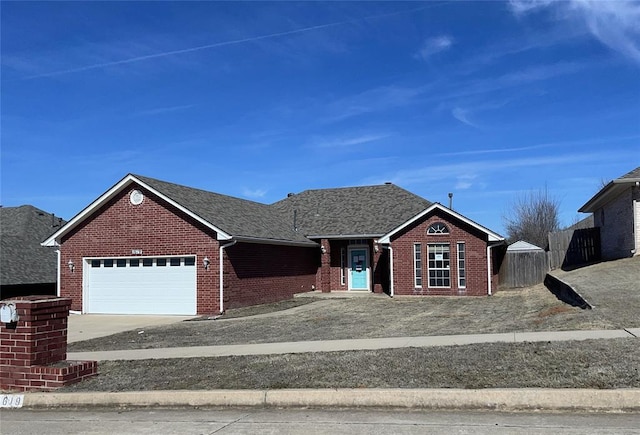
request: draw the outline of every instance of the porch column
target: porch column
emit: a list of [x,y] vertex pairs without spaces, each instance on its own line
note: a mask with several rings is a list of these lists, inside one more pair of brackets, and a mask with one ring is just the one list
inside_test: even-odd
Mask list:
[[320,283],[320,289],[323,293],[327,293],[331,292],[331,247],[328,239],[321,239],[321,246],[324,252],[321,252],[321,260]]

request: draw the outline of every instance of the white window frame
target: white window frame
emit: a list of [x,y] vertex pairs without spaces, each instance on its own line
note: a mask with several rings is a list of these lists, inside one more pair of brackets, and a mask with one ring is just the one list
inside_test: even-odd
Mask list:
[[[414,243],[413,247],[414,269],[414,288],[422,288],[423,276],[423,262],[422,247],[421,243]],[[418,258],[418,253],[419,255],[420,258]]]
[[[457,251],[457,273],[458,289],[466,289],[467,276],[466,271],[466,242],[462,241],[458,241],[456,245]],[[461,254],[461,245],[462,247],[463,258],[461,260],[460,252]],[[461,270],[465,276],[461,278]],[[464,280],[464,284],[461,283],[461,280]]]
[[[429,243],[427,252],[428,254],[428,288],[451,288],[451,250],[450,243]],[[448,263],[448,267],[432,267],[431,262],[432,264],[431,256],[432,248],[443,248],[446,247],[449,254],[449,258],[445,261]],[[448,276],[445,278],[444,276],[440,279],[448,281],[448,285],[432,285],[431,271],[447,271]],[[433,255],[444,254],[444,248],[441,253],[436,249]],[[434,259],[433,262],[446,260],[440,260]],[[437,281],[438,277],[437,276],[432,279]]]

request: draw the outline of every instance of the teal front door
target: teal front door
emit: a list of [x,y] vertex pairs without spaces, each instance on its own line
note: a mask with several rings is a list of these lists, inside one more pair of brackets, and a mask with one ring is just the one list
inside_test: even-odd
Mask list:
[[368,275],[367,252],[366,248],[352,248],[350,251],[350,264],[349,287],[350,290],[369,290]]

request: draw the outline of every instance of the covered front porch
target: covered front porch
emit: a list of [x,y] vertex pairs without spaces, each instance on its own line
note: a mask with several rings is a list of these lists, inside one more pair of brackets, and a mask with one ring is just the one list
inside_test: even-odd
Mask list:
[[389,292],[389,256],[387,251],[377,243],[377,237],[350,237],[316,239],[321,248],[320,263],[316,278],[316,292],[321,293],[334,293],[365,294],[370,293],[383,294]]

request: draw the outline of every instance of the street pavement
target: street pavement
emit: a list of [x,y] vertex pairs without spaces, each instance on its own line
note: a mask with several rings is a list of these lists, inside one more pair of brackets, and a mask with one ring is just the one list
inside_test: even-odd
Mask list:
[[640,414],[582,413],[516,413],[457,411],[394,410],[381,408],[364,410],[272,409],[236,409],[84,410],[62,411],[56,410],[36,411],[18,410],[1,412],[3,434],[22,435],[113,434],[117,433],[132,434],[251,434],[366,434],[495,434],[499,435],[544,434],[574,435],[579,434],[640,434]]

